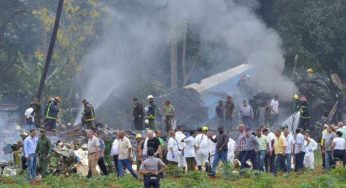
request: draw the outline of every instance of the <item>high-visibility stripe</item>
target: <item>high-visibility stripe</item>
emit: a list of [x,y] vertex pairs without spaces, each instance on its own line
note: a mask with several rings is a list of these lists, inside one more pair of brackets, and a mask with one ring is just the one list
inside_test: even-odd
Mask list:
[[48,107],[48,109],[46,113],[46,118],[49,119],[56,119],[56,117],[53,117],[49,116],[49,113],[51,109],[52,102],[51,102]]

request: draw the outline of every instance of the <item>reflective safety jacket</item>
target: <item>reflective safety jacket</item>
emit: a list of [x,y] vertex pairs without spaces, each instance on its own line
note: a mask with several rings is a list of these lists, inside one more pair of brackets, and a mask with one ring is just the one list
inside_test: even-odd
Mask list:
[[150,104],[147,108],[147,119],[152,120],[156,119],[156,105],[154,103]]
[[50,102],[48,105],[47,110],[46,108],[45,118],[48,119],[56,119],[57,115],[58,115],[59,109],[56,103],[54,102]]
[[300,110],[300,118],[305,119],[310,119],[310,116],[308,106],[307,104],[302,104]]
[[95,112],[93,107],[92,105],[88,103],[89,104],[84,105],[84,111],[82,115],[83,115],[84,121],[92,121],[96,120]]

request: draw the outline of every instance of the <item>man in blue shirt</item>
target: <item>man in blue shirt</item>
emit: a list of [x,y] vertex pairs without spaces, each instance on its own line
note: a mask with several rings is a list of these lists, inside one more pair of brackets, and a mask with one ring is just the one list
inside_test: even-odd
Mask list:
[[28,178],[27,176],[28,181],[29,181],[33,180],[36,176],[36,168],[37,164],[36,157],[35,151],[36,153],[36,148],[38,140],[37,136],[36,138],[36,133],[35,129],[31,129],[30,132],[30,136],[27,137],[24,141],[24,153],[28,166],[27,168],[28,172]]

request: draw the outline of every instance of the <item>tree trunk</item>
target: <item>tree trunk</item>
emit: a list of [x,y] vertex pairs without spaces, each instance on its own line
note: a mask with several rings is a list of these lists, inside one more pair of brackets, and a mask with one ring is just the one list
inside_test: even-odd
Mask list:
[[178,88],[177,81],[177,77],[178,61],[177,46],[177,42],[175,34],[175,30],[173,29],[170,43],[171,47],[170,67],[170,74],[171,88],[172,90],[176,90]]

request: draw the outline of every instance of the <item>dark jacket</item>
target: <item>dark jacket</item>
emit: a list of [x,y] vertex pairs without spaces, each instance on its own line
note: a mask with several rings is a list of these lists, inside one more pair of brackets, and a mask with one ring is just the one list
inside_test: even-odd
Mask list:
[[48,119],[56,119],[57,115],[58,115],[59,109],[56,102],[50,102],[47,107],[46,109],[45,118]]
[[143,106],[141,103],[138,103],[134,106],[133,111],[133,118],[142,118],[144,117],[144,113]]
[[90,104],[88,103],[84,105],[84,110],[83,115],[84,121],[92,121],[96,119],[95,112],[93,106]]
[[150,103],[152,104],[149,104],[147,111],[147,118],[150,119],[156,119],[156,105],[154,103]]

